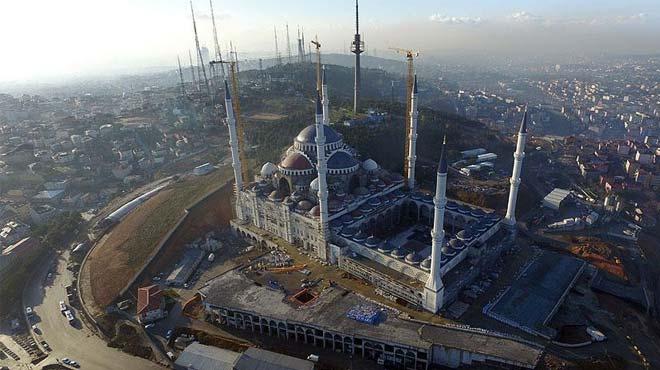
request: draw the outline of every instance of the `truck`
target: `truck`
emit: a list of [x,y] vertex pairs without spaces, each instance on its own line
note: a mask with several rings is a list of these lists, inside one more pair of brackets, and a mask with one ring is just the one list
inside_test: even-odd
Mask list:
[[63,313],[68,309],[64,301],[59,301],[59,306],[61,313]]
[[73,314],[70,310],[65,310],[64,313],[70,325],[73,325],[74,323],[75,318]]

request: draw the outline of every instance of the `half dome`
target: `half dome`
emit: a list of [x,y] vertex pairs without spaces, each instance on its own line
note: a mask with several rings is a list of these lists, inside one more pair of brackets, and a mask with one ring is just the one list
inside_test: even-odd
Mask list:
[[280,168],[281,167],[288,170],[306,170],[313,169],[313,166],[309,159],[306,156],[299,152],[293,152],[288,155],[285,158],[280,164]]
[[337,151],[330,156],[327,162],[328,169],[350,169],[358,165],[357,160],[353,156],[348,153],[344,151]]

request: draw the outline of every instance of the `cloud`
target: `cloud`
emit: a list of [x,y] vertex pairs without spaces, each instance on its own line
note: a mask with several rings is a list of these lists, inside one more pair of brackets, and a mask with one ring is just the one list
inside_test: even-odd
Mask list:
[[649,17],[647,13],[640,13],[631,15],[623,16],[617,16],[615,20],[618,23],[626,24],[627,23],[641,23],[646,21]]
[[508,17],[511,20],[517,22],[539,22],[543,20],[543,17],[532,14],[526,11],[520,11],[512,14]]
[[469,17],[463,16],[459,17],[455,16],[449,16],[437,13],[430,16],[429,19],[430,21],[439,23],[448,24],[478,24],[483,22],[483,19],[480,17]]

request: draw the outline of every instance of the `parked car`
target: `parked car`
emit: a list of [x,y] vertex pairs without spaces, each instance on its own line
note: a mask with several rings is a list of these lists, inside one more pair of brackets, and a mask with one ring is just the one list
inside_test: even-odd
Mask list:
[[154,327],[156,325],[153,323],[148,324],[144,325],[145,330],[146,329],[150,329]]
[[173,330],[171,329],[167,331],[166,336],[165,336],[168,341],[172,336],[173,334]]

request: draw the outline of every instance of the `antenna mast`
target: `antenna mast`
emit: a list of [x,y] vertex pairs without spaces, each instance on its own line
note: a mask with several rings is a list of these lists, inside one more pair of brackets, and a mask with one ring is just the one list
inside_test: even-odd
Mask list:
[[214,14],[213,5],[213,1],[209,0],[211,14],[213,31],[214,39],[215,52],[217,60],[220,62],[221,74],[222,79],[225,79],[225,74],[224,65],[222,62],[222,55],[219,41],[217,31]]

